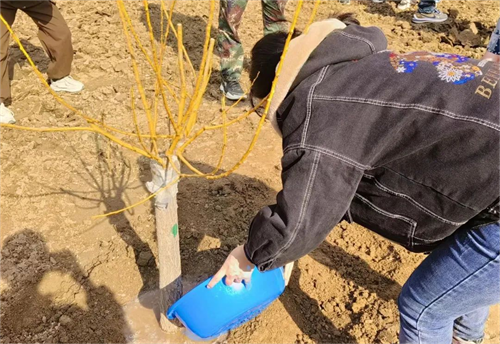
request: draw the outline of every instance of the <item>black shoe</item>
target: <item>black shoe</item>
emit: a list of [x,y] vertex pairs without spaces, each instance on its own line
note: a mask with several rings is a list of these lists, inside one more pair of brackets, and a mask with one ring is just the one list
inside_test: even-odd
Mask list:
[[239,98],[246,99],[246,95],[238,81],[223,81],[219,89],[223,92],[227,99],[234,101],[241,99]]

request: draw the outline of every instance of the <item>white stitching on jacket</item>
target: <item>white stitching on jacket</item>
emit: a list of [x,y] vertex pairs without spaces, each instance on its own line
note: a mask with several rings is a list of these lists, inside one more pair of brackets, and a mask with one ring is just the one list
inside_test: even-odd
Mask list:
[[411,234],[409,240],[409,246],[413,248],[413,237],[417,224],[417,222],[409,218],[399,215],[390,213],[384,210],[379,208],[362,196],[357,193],[356,192],[355,197],[356,197],[375,211],[385,216],[392,218],[401,220],[407,223],[411,226]]
[[407,175],[393,169],[387,166],[383,166],[383,168],[396,174],[400,176],[413,183],[432,189],[433,191],[438,193],[449,200],[462,207],[475,211],[477,209],[471,208],[471,207],[461,203],[439,190],[438,190],[433,187],[422,182],[416,180],[412,178]]
[[[499,211],[495,208],[498,208],[500,206],[500,202],[494,202],[494,203],[486,208],[486,211],[492,214],[497,215],[498,215]],[[498,201],[498,200],[499,199],[495,200]]]
[[313,96],[314,100],[319,100],[336,101],[357,103],[368,104],[385,107],[390,107],[402,109],[415,109],[436,114],[445,116],[454,119],[467,121],[483,125],[490,128],[495,130],[500,131],[500,125],[498,125],[488,121],[473,117],[459,115],[449,111],[435,108],[419,104],[404,104],[400,103],[383,101],[374,99],[359,98],[351,97],[344,97],[340,96],[336,97],[316,95],[317,96]]
[[467,221],[463,222],[455,222],[444,218],[436,214],[419,203],[410,196],[402,193],[400,193],[390,189],[381,183],[373,176],[368,174],[364,174],[365,177],[374,181],[375,185],[380,189],[386,192],[394,195],[400,197],[404,198],[429,215],[436,218],[442,222],[456,226],[464,225]]
[[306,117],[302,134],[301,144],[304,145],[306,140],[307,133],[311,115],[312,115],[312,101],[314,94],[315,89],[318,84],[322,82],[326,74],[326,70],[327,71],[329,67],[328,65],[324,67],[323,67],[317,80],[312,86],[309,90],[307,102],[307,110]]
[[435,243],[443,240],[449,237],[451,235],[446,235],[446,236],[442,238],[428,239],[424,239],[414,236],[413,235],[413,239],[415,239],[419,241],[422,241],[426,243]]
[[292,232],[291,236],[287,243],[272,256],[268,261],[272,261],[283,252],[291,246],[297,235],[305,215],[305,210],[307,207],[310,199],[311,193],[315,179],[321,155],[319,152],[315,152],[315,154],[313,162],[313,166],[307,182],[306,191],[301,207],[298,220],[296,225]]
[[372,42],[362,37],[357,36],[349,34],[343,31],[341,31],[340,34],[349,38],[358,40],[363,42],[367,44],[370,48],[373,54],[376,50],[375,47]]
[[325,148],[304,144],[305,145],[299,144],[294,144],[289,146],[284,150],[284,154],[292,150],[304,148],[312,151],[319,152],[342,161],[356,168],[364,171],[372,169],[372,167],[365,165],[359,163],[347,157],[333,151],[329,150]]

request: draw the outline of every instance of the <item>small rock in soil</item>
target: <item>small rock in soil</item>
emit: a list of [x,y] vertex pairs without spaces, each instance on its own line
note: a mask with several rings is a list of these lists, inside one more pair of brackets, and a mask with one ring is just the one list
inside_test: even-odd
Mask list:
[[382,343],[389,343],[396,342],[397,340],[396,334],[393,332],[387,329],[383,329],[385,330],[380,331],[377,336],[377,340],[381,342]]
[[140,266],[147,266],[149,262],[153,256],[151,252],[149,251],[142,251],[139,255],[139,256],[137,260],[137,264]]
[[59,319],[59,323],[64,326],[65,326],[69,325],[72,321],[72,320],[69,316],[65,315],[62,315]]
[[60,342],[63,343],[67,343],[69,340],[67,335],[63,333],[64,334],[60,334],[59,339]]

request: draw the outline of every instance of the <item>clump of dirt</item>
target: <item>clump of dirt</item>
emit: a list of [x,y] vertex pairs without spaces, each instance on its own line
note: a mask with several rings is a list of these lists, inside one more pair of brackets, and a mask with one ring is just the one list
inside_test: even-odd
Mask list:
[[[155,230],[152,204],[148,202],[122,214],[91,221],[92,216],[119,209],[148,195],[143,183],[151,177],[147,162],[93,134],[85,133],[35,133],[2,129],[0,146],[1,170],[1,274],[0,289],[1,343],[24,342],[130,342],[134,336],[122,308],[141,293],[156,290],[158,277]],[[425,256],[410,253],[357,225],[343,222],[334,229],[320,247],[298,262],[285,293],[261,315],[230,333],[224,341],[234,343],[396,343],[399,323],[396,301],[402,285]],[[211,181],[188,179],[181,181],[179,193],[179,224],[183,273],[186,291],[215,272],[232,248],[244,241],[249,223],[260,208],[272,203],[281,185],[280,172],[281,142],[270,126],[266,126],[249,160],[234,174],[223,180]],[[66,94],[62,97],[92,118],[105,118],[108,125],[133,130],[129,90],[135,82],[116,4],[106,1],[65,1],[57,3],[72,30],[75,52],[73,76],[85,83],[85,90],[77,95]],[[394,2],[375,4],[370,1],[354,1],[346,8],[335,1],[323,1],[317,19],[325,19],[333,13],[353,11],[364,25],[378,25],[388,37],[390,49],[399,52],[422,50],[456,53],[479,58],[500,14],[497,1],[441,1],[438,6],[452,17],[448,24],[411,24],[412,11],[398,11]],[[12,108],[20,125],[33,127],[74,126],[86,124],[81,118],[58,104],[36,79],[20,50],[12,44],[10,62],[14,98]],[[196,69],[200,63],[208,2],[187,0],[177,4],[173,20],[184,24],[186,46]],[[201,137],[196,146],[185,153],[199,169],[211,171],[218,160],[222,138],[221,133],[210,133]],[[29,18],[19,12],[14,29],[42,72],[47,68],[48,60],[37,38],[36,27]],[[228,133],[230,145],[224,167],[230,166],[246,149],[260,119],[252,115]],[[263,32],[260,2],[250,1],[239,31],[248,61],[250,48]],[[207,124],[220,114],[218,60],[213,59],[214,72],[200,112],[200,119]],[[142,2],[126,2],[137,34],[146,45],[149,39]],[[487,329],[487,344],[500,341],[499,311],[498,306],[492,310]],[[151,15],[157,39],[160,25],[159,2],[151,1]],[[303,28],[313,7],[313,2],[306,2],[298,28]],[[170,83],[178,79],[174,67],[165,76]],[[289,1],[287,15],[291,17],[296,1]],[[249,108],[249,104],[242,104],[235,110],[237,115]],[[167,57],[175,59],[176,47],[167,49]],[[150,72],[143,75],[145,80],[152,80]],[[244,83],[248,86],[247,75],[244,71]],[[215,17],[212,28],[218,27]]]

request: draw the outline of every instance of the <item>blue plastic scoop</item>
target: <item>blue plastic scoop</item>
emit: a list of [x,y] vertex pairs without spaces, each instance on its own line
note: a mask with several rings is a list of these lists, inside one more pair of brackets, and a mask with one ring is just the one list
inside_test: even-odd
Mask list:
[[237,327],[258,315],[271,303],[281,295],[285,288],[282,267],[261,274],[257,269],[253,270],[250,286],[240,282],[227,287],[222,280],[211,289],[206,288],[210,278],[193,289],[171,306],[167,313],[169,319],[178,318],[188,330],[203,340],[215,337]]

